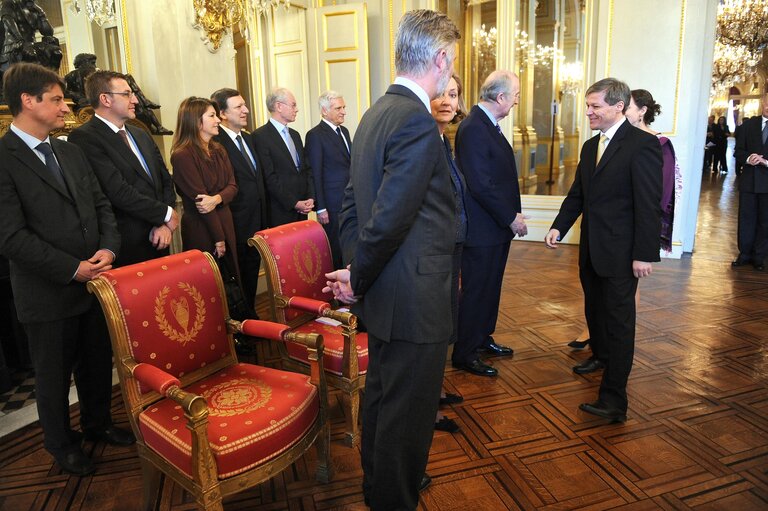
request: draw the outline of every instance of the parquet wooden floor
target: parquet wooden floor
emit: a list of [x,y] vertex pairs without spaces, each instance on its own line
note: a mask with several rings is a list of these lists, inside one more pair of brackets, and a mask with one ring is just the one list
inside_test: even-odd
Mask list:
[[[577,249],[571,246],[548,252],[542,244],[514,242],[509,261],[496,340],[515,347],[515,358],[493,362],[501,371],[497,379],[480,378],[447,367],[445,387],[466,397],[464,403],[446,410],[462,427],[460,434],[435,434],[428,469],[435,482],[422,496],[420,508],[427,511],[544,510],[766,510],[768,501],[768,274],[747,269],[731,270],[729,262],[735,254],[735,196],[732,176],[704,178],[696,253],[693,258],[659,263],[651,277],[642,281],[635,364],[629,385],[629,421],[623,425],[609,425],[577,411],[577,404],[595,398],[598,377],[573,375],[570,367],[588,354],[569,351],[564,345],[582,329],[582,302],[576,267]],[[139,464],[133,449],[87,445],[98,466],[96,475],[80,479],[63,474],[41,447],[41,430],[35,424],[0,440],[0,509],[9,511],[38,510],[106,511],[139,509],[141,499]],[[332,394],[335,479],[325,486],[312,481],[313,454],[270,481],[225,502],[226,510],[363,510],[359,451],[341,445],[344,424],[338,394]],[[189,498],[175,484],[164,482],[159,510],[168,511],[194,510]],[[116,419],[126,421],[117,390],[113,402]],[[261,355],[276,363],[275,355],[266,349]]]

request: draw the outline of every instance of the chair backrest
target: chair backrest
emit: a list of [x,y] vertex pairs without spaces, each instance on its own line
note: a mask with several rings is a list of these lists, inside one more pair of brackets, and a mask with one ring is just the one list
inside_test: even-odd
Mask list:
[[102,304],[110,331],[116,363],[128,357],[138,363],[146,363],[155,366],[187,383],[204,377],[222,367],[236,362],[232,341],[226,329],[227,305],[218,267],[210,255],[193,250],[104,272],[90,283]]
[[[326,301],[330,296],[322,292],[326,282],[325,273],[334,271],[329,243],[323,227],[317,221],[306,220],[259,231],[253,237],[266,266],[270,293],[274,295],[281,295],[288,298],[299,296]],[[275,313],[275,321],[287,324],[303,314],[298,312],[276,308]]]

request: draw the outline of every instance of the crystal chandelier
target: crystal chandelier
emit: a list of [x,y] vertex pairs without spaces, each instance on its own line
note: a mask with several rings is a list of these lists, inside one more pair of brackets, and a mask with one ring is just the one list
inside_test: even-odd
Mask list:
[[742,46],[755,54],[760,54],[768,44],[768,0],[721,0],[718,6],[717,25],[717,40],[725,44],[736,46]]
[[559,90],[561,95],[575,96],[580,89],[583,78],[583,68],[582,63],[578,61],[564,63],[560,69],[560,86]]
[[290,7],[290,0],[193,0],[193,6],[195,17],[194,26],[202,29],[205,33],[205,41],[211,51],[218,51],[223,37],[231,27],[237,25],[245,39],[250,42],[252,33],[251,24],[251,15],[256,17],[265,16],[272,10],[282,6],[286,9]]
[[755,73],[755,68],[759,61],[759,57],[743,45],[731,45],[716,41],[715,48],[712,75],[712,84],[715,89],[724,89],[735,83],[746,81],[749,77]]
[[519,22],[515,22],[515,44],[516,60],[519,66],[521,73],[529,63],[544,68],[550,68],[555,61],[563,61],[564,57],[559,49],[551,46],[536,44],[529,37],[526,31],[519,29]]
[[473,34],[472,43],[473,49],[476,56],[476,66],[475,73],[479,81],[484,80],[492,71],[496,69],[497,57],[497,30],[494,26],[487,30],[483,23],[480,28],[475,30]]
[[85,11],[89,21],[94,22],[101,27],[105,23],[113,23],[116,21],[115,6],[115,0],[73,0],[70,7],[73,12],[78,15],[83,9],[80,4],[84,4]]

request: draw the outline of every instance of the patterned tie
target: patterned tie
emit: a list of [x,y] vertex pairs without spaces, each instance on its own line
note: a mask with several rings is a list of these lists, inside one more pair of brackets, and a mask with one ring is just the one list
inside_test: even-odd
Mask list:
[[497,123],[495,126],[499,134],[503,136],[503,134],[499,124]]
[[63,176],[63,172],[56,159],[53,153],[51,145],[47,142],[43,142],[36,146],[36,149],[45,156],[45,163],[52,175],[65,191],[67,188]]
[[342,141],[342,143],[344,146],[347,152],[348,155],[349,153],[349,149],[344,138],[340,129],[341,128],[337,126],[336,129],[336,133],[338,134]]
[[129,141],[127,132],[125,128],[117,130],[117,133],[132,153],[134,153],[139,161],[140,164],[151,180],[155,181],[154,180],[150,172],[145,163],[139,155],[135,153],[133,148]]
[[239,133],[236,137],[237,142],[239,146],[240,151],[247,163],[250,169],[254,175],[258,172],[257,171],[253,161],[251,159],[247,153],[244,144],[244,142],[242,137]]
[[603,154],[605,150],[605,148],[609,139],[608,138],[605,134],[601,134],[598,146],[596,162],[596,167],[600,161]]
[[764,125],[763,128],[762,133],[762,137],[763,145],[766,145],[768,142],[768,120],[763,120]]
[[287,126],[283,128],[282,133],[284,139],[288,147],[297,169],[298,170],[300,166],[300,163],[295,145],[289,133]]

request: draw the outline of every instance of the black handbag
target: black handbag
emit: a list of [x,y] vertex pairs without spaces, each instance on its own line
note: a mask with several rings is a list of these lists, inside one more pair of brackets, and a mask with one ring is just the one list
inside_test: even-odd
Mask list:
[[240,321],[253,317],[253,312],[249,308],[242,289],[235,273],[230,267],[230,262],[225,256],[217,260],[221,273],[230,316],[233,319]]

